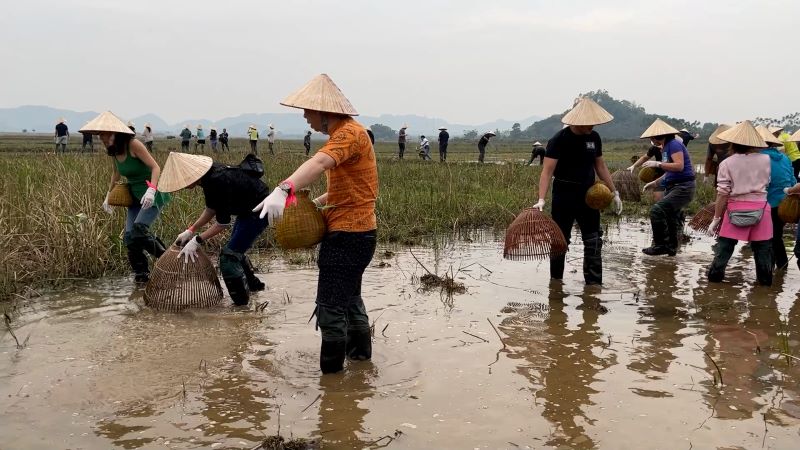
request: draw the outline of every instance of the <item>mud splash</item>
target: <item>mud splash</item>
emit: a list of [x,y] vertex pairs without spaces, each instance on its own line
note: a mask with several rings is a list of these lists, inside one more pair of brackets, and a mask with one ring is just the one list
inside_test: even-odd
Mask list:
[[709,238],[694,239],[676,258],[645,258],[639,251],[649,240],[646,226],[632,221],[607,229],[603,288],[583,288],[579,245],[571,250],[565,284],[549,284],[547,263],[502,261],[502,243],[490,240],[412,251],[433,273],[451,273],[467,292],[450,296],[419,289],[418,281],[426,272],[402,247],[377,259],[364,276],[364,295],[374,326],[374,361],[350,363],[344,374],[322,377],[318,373],[319,334],[307,322],[314,305],[316,269],[265,259],[262,263],[270,272],[260,276],[270,286],[249,310],[222,309],[160,315],[142,307],[141,293],[124,278],[86,284],[20,305],[12,323],[19,340],[29,339],[21,350],[6,332],[0,341],[0,447],[9,448],[253,448],[270,435],[322,439],[321,448],[719,448],[797,448],[800,419],[797,360],[800,330],[800,279],[794,266],[770,288],[753,286],[752,258],[734,255],[725,284],[709,285],[702,276],[711,256]]

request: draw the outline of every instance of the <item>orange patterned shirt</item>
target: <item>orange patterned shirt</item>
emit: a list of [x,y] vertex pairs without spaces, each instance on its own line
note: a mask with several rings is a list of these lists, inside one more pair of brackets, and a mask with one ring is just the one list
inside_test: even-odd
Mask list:
[[363,126],[350,117],[343,120],[331,131],[329,140],[319,151],[335,159],[336,166],[327,172],[327,207],[323,212],[329,231],[363,232],[377,229],[375,206],[378,190],[378,179],[375,153],[367,132]]

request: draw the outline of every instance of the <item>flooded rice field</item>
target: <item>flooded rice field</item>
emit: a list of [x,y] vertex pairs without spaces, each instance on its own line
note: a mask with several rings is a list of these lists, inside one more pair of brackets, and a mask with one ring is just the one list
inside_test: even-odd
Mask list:
[[[321,448],[433,448],[678,449],[743,448],[796,449],[800,444],[800,361],[781,354],[797,354],[800,347],[800,276],[793,260],[787,275],[777,274],[773,288],[756,287],[752,258],[745,249],[734,254],[725,284],[708,285],[703,274],[712,257],[710,237],[696,237],[675,257],[644,258],[639,249],[649,244],[649,225],[629,221],[607,229],[603,288],[583,287],[579,244],[572,247],[564,286],[549,284],[547,262],[504,262],[501,242],[490,239],[431,249],[381,249],[364,277],[364,297],[374,325],[374,361],[349,363],[344,373],[321,377],[318,370],[319,334],[309,322],[317,284],[314,266],[291,266],[262,254],[263,279],[269,286],[246,311],[227,308],[172,314],[156,313],[143,306],[142,293],[126,278],[107,279],[52,293],[19,305],[11,325],[23,348],[4,330],[0,344],[0,449],[198,448],[253,448],[269,434],[321,440]],[[452,296],[418,289],[424,272],[414,257],[432,271],[453,273],[468,291]]]

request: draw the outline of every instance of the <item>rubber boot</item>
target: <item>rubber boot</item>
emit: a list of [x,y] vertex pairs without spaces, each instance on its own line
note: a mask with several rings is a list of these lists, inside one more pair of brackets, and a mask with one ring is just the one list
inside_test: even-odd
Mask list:
[[159,258],[166,250],[166,248],[162,241],[151,232],[149,225],[138,223],[133,226],[130,236],[131,241],[144,251],[156,258]]
[[320,368],[323,374],[327,374],[339,372],[343,370],[346,353],[346,341],[328,341],[324,340],[321,342],[320,361]]
[[773,279],[773,258],[772,243],[770,239],[765,241],[754,241],[750,243],[753,250],[756,268],[757,281],[760,285],[767,286],[771,286]]
[[[653,235],[653,245],[642,250],[643,253],[650,256],[665,255],[674,256],[676,253],[676,246],[670,247],[670,229],[669,220],[675,220],[667,216],[667,212],[657,203],[651,209],[650,214],[651,224]],[[677,242],[677,238],[673,241]]]
[[236,278],[222,278],[228,290],[228,292],[233,302],[237,306],[246,306],[249,302],[249,291],[245,277]]
[[565,266],[566,255],[559,256],[555,256],[550,258],[550,275],[551,279],[559,280],[563,279],[563,274]]
[[265,290],[266,285],[255,275],[251,260],[245,255],[242,261],[242,266],[247,281],[248,287],[251,292],[256,292]]
[[247,305],[249,301],[249,292],[247,280],[243,266],[244,255],[233,251],[227,248],[222,248],[219,259],[220,271],[230,295],[235,305],[240,306]]
[[347,357],[353,360],[370,360],[372,353],[372,340],[370,330],[349,329],[347,333],[346,350]]
[[715,249],[715,256],[707,272],[707,277],[710,282],[722,282],[725,276],[725,269],[736,245],[737,241],[733,239],[723,237],[719,237]]
[[147,257],[143,250],[135,244],[127,245],[127,254],[129,262],[134,273],[134,280],[138,283],[146,283],[149,279],[149,267]]
[[602,248],[603,242],[600,233],[590,233],[584,241],[584,253],[583,272],[586,285],[597,285],[602,284]]

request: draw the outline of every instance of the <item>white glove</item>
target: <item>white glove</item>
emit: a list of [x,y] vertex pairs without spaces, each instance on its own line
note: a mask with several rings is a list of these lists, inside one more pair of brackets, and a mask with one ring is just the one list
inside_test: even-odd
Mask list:
[[104,200],[102,204],[102,208],[105,212],[109,214],[113,214],[113,209],[109,204],[109,198],[110,192],[107,192],[107,193]]
[[178,235],[175,241],[175,244],[181,247],[182,247],[190,240],[191,240],[194,234],[193,232],[188,229]]
[[784,187],[783,189],[783,193],[787,195],[791,195],[789,194],[789,190],[790,188],[788,187]]
[[148,187],[140,202],[142,209],[146,209],[150,208],[153,204],[155,199],[156,189],[152,187]]
[[636,167],[635,165],[633,165],[629,166],[626,170],[627,170],[632,173],[634,172]]
[[266,215],[269,225],[274,225],[274,223],[282,217],[288,195],[283,189],[276,187],[271,194],[270,194],[251,211],[258,212],[260,211],[259,218],[263,219]]
[[539,209],[541,211],[543,211],[545,204],[545,199],[541,198],[540,198],[537,203],[536,202],[533,206],[533,208]]
[[721,217],[714,217],[706,233],[708,236],[715,237],[717,233],[720,223],[722,219]]
[[651,167],[658,168],[661,166],[661,162],[659,161],[654,161],[651,160],[644,162],[642,165],[643,168]]
[[185,244],[183,248],[179,253],[178,258],[184,257],[184,263],[192,262],[193,263],[197,261],[197,249],[202,245],[198,241],[196,236]]
[[654,181],[649,182],[644,185],[642,191],[643,193],[648,190],[653,188],[657,183],[658,180],[654,180]]
[[614,196],[613,200],[614,206],[614,211],[616,215],[620,215],[622,211],[623,204],[618,191],[614,191]]

